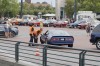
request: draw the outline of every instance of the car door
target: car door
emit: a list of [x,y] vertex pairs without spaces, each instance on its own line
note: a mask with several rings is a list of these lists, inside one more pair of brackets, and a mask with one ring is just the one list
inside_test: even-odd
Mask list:
[[48,31],[47,31],[41,35],[40,40],[42,40],[42,42],[46,42],[47,41]]

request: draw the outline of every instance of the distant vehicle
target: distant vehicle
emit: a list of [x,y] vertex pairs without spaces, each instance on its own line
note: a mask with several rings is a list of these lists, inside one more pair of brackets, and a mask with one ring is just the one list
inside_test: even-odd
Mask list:
[[45,27],[49,27],[50,21],[51,20],[45,20],[43,23],[44,28]]
[[84,22],[79,23],[78,26],[79,29],[86,29],[86,25],[87,27],[88,23],[91,23],[91,20],[87,19],[86,19],[84,20],[82,21]]
[[83,23],[78,24],[78,28],[81,29],[86,29],[86,27],[88,23],[87,22],[83,22]]
[[40,21],[38,20],[33,20],[34,24],[34,26],[40,26]]
[[28,22],[30,22],[26,19],[22,20],[24,21],[19,22],[19,24],[17,25],[23,26],[28,25]]
[[46,44],[56,45],[60,45],[60,46],[64,45],[68,45],[68,47],[73,47],[74,37],[68,34],[67,31],[59,30],[47,30],[45,33],[40,36],[40,40],[41,44],[48,43]]
[[[5,24],[0,24],[0,36],[4,36],[5,38]],[[17,27],[11,27],[11,32],[13,37],[14,37],[19,34],[17,33],[19,32]]]
[[69,26],[69,28],[75,28],[79,26],[77,25],[86,21],[84,20],[80,20],[78,21],[73,22],[75,23],[70,23]]
[[93,30],[91,34],[90,41],[93,45],[96,45],[96,48],[100,50],[100,24],[96,26]]
[[11,25],[19,25],[20,22],[22,22],[22,19],[13,18],[9,21],[13,24]]
[[49,22],[50,20],[49,26],[52,27],[54,26],[54,22],[55,23],[58,21],[54,19],[50,19]]
[[68,23],[64,21],[59,21],[55,23],[54,22],[54,27],[66,27]]
[[90,19],[90,18],[94,19],[96,17],[96,13],[93,13],[93,11],[78,11],[76,18],[78,20]]

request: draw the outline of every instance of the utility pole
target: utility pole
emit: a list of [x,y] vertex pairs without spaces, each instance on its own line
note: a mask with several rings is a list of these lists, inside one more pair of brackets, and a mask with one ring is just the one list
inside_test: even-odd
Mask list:
[[22,18],[23,12],[23,0],[21,0],[21,2],[20,7],[21,5],[20,10],[20,18]]
[[76,22],[76,16],[77,14],[76,15],[77,10],[75,9],[77,9],[77,5],[76,0],[74,0],[74,19]]

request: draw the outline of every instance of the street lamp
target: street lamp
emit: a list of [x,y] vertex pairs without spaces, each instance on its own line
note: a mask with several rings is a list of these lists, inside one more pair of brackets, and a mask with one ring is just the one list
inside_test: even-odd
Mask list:
[[74,0],[74,18],[76,22],[76,11],[77,5],[76,4],[76,0]]
[[23,13],[22,15],[23,7],[23,0],[21,0],[21,2],[20,7],[21,5],[20,10],[20,18],[22,18]]

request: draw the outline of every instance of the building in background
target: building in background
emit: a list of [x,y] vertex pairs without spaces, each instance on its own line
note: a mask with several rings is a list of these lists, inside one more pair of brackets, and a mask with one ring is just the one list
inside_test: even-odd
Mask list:
[[30,3],[31,3],[31,0],[25,0],[25,2]]
[[65,8],[65,0],[56,0],[56,19],[58,20],[66,18],[65,17],[64,6]]

